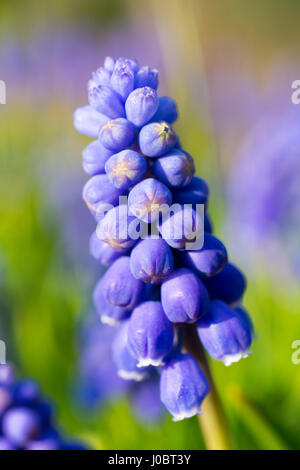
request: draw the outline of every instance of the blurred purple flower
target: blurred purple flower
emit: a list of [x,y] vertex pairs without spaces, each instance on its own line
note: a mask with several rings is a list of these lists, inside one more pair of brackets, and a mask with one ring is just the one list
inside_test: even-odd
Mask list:
[[[241,255],[245,246],[256,254],[255,260],[262,255],[267,262],[278,263],[278,272],[282,274],[290,267],[300,275],[299,236],[300,230],[300,110],[294,105],[290,104],[290,109],[273,117],[265,117],[246,137],[240,150],[228,182],[228,204],[231,214],[231,220],[230,229],[234,231],[237,236],[233,238],[235,247]],[[247,252],[247,259],[251,258]]]
[[39,385],[31,379],[16,380],[13,369],[9,364],[0,364],[0,450],[50,450],[85,449],[83,444],[65,440],[56,428],[53,413],[53,404],[43,397]]
[[100,408],[112,400],[127,396],[132,407],[133,412],[135,416],[141,423],[145,424],[154,423],[163,417],[164,411],[159,395],[159,376],[156,371],[152,369],[148,378],[141,382],[121,379],[117,372],[117,368],[113,360],[111,345],[116,332],[115,328],[101,324],[98,318],[92,317],[82,325],[80,334],[82,346],[80,347],[81,355],[79,362],[79,370],[76,388],[79,402],[88,409]]
[[115,329],[101,324],[98,318],[95,317],[84,325],[81,332],[81,338],[82,346],[79,350],[81,351],[81,356],[79,362],[79,376],[78,383],[79,397],[84,405],[90,406],[101,406],[108,400],[114,399],[125,394],[129,388],[131,382],[122,380],[118,375],[116,366],[112,358],[111,345],[115,333]]
[[207,56],[207,80],[210,97],[212,116],[216,139],[223,167],[227,169],[235,154],[237,146],[241,145],[242,141],[252,128],[263,119],[269,119],[273,116],[285,113],[291,104],[291,84],[298,77],[299,63],[299,58],[290,51],[286,50],[272,58],[261,67],[254,61],[247,49],[240,45],[229,43],[225,43],[220,50],[212,48]]
[[87,249],[89,242],[90,234],[94,227],[93,219],[86,210],[85,205],[80,196],[80,192],[84,178],[80,170],[72,162],[63,163],[57,158],[50,159],[48,153],[55,155],[62,153],[66,155],[71,154],[72,150],[68,147],[60,148],[56,147],[49,149],[42,160],[42,164],[37,167],[37,173],[38,179],[41,185],[41,192],[45,197],[47,201],[46,207],[48,206],[54,214],[59,224],[63,246],[62,252],[70,265],[93,275],[98,275],[103,270],[100,264],[88,256]]
[[34,34],[26,41],[16,35],[12,37],[6,35],[1,42],[0,49],[0,61],[1,79],[7,83],[10,102],[26,98],[31,101],[31,105],[52,102],[54,97],[78,102],[85,99],[85,91],[83,86],[90,74],[90,70],[94,69],[100,57],[107,53],[113,56],[133,56],[154,64],[156,68],[162,68],[158,42],[154,31],[149,27],[136,25],[134,29],[125,23],[123,26],[112,27],[98,35],[85,29],[79,30],[66,29],[61,31],[54,25],[48,29]]
[[160,400],[159,385],[159,375],[155,374],[148,379],[139,383],[135,382],[132,386],[130,397],[130,402],[131,402],[133,411],[136,417],[144,423],[147,424],[155,423],[156,422],[163,418],[164,413],[164,409],[162,404]]

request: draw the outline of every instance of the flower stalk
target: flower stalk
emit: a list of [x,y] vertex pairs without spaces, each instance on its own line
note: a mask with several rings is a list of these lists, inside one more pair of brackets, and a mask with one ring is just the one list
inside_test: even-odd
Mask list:
[[185,325],[183,329],[183,346],[186,352],[192,354],[205,374],[210,386],[210,392],[206,397],[202,405],[203,413],[197,416],[201,427],[207,450],[227,450],[232,449],[232,444],[229,430],[222,403],[219,396],[212,374],[205,352],[197,334],[195,325]]

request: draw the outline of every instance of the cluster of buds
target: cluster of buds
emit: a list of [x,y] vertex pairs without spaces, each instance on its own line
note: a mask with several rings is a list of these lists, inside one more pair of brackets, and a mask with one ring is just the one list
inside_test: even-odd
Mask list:
[[52,419],[52,408],[50,403],[42,397],[37,383],[29,379],[18,381],[15,378],[13,370],[10,365],[0,365],[0,450],[85,450],[84,446],[76,442],[67,442],[59,433],[53,424]]
[[176,103],[170,97],[157,97],[158,71],[149,67],[140,67],[136,60],[121,58],[117,60],[107,57],[88,83],[89,105],[77,109],[74,114],[74,125],[79,132],[96,139],[83,150],[83,168],[90,177],[83,190],[83,199],[97,222],[97,227],[90,240],[91,255],[108,268],[95,287],[93,298],[95,307],[102,321],[118,328],[112,344],[113,356],[120,376],[125,379],[141,381],[148,377],[152,367],[160,372],[160,398],[175,421],[201,413],[201,404],[209,390],[207,379],[193,356],[186,351],[181,332],[190,324],[194,324],[201,343],[210,356],[228,365],[248,355],[253,333],[250,319],[240,304],[246,285],[244,275],[228,261],[226,247],[212,233],[212,227],[207,210],[209,191],[207,183],[201,178],[194,176],[195,168],[193,158],[182,148],[172,125],[178,117]]

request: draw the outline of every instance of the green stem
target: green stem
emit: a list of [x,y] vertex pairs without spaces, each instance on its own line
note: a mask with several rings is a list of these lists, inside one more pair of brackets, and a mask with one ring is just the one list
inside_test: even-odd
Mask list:
[[217,391],[208,362],[202,345],[199,339],[194,325],[186,325],[184,328],[184,333],[183,342],[185,351],[193,355],[196,360],[205,374],[210,386],[210,392],[203,402],[203,414],[199,415],[198,419],[202,430],[207,449],[210,450],[227,450],[232,449],[232,445],[228,427],[222,404]]

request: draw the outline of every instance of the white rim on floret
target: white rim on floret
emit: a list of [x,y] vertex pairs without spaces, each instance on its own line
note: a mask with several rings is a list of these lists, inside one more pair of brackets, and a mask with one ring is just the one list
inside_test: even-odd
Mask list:
[[116,327],[120,325],[120,321],[111,317],[110,317],[106,315],[101,315],[100,319],[102,323],[111,326]]
[[139,382],[143,380],[147,377],[148,373],[144,373],[133,371],[130,372],[125,370],[118,370],[118,374],[122,379],[127,380],[133,380]]
[[198,406],[198,405],[189,410],[187,410],[177,414],[173,414],[173,418],[172,419],[174,422],[183,420],[184,419],[190,418],[198,414],[202,414],[204,412],[201,410],[201,406]]
[[241,360],[242,359],[247,358],[252,352],[248,350],[246,350],[235,354],[229,355],[230,354],[223,356],[224,357],[220,360],[225,364],[223,365],[227,366],[227,367],[234,363],[235,363]]
[[159,366],[164,365],[163,358],[156,359],[156,360],[149,357],[144,358],[140,359],[137,365],[138,368],[142,367],[155,366],[155,367]]

